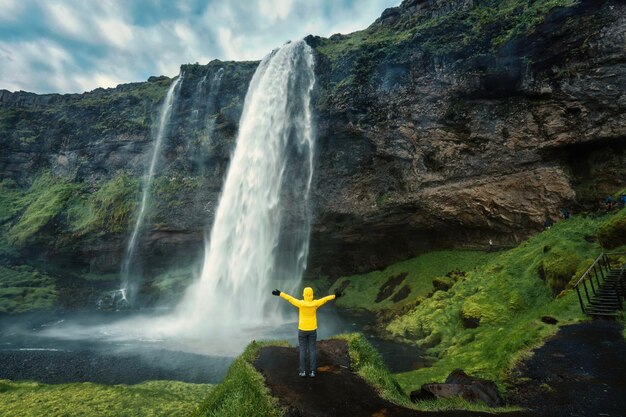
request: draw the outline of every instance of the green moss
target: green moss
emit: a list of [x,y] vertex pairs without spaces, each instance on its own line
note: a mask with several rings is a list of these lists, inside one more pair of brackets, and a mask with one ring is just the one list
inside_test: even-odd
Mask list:
[[335,338],[345,340],[348,344],[351,369],[355,371],[364,379],[377,390],[382,397],[397,404],[407,406],[410,404],[410,400],[388,370],[380,354],[367,340],[361,333],[353,333],[335,336]]
[[[393,295],[405,285],[409,285],[411,291],[408,297],[400,301],[399,305],[413,303],[417,297],[424,296],[433,290],[432,280],[455,270],[467,271],[483,264],[498,255],[494,253],[490,253],[474,251],[437,251],[418,256],[409,260],[397,263],[382,270],[359,275],[339,278],[331,287],[329,292],[333,292],[340,287],[344,289],[344,296],[337,301],[338,306],[344,308],[356,308],[376,311],[394,306]],[[406,277],[402,284],[396,286],[392,295],[379,303],[375,302],[381,287],[391,278],[406,273]]]
[[0,313],[4,313],[17,314],[33,310],[48,309],[53,306],[57,298],[57,293],[54,279],[47,275],[41,273],[33,268],[24,265],[11,267],[0,266]]
[[473,28],[474,32],[479,31],[483,28],[495,25],[499,26],[499,34],[493,37],[492,46],[498,47],[504,44],[511,39],[517,36],[530,33],[536,26],[542,22],[547,14],[555,7],[571,7],[578,4],[578,0],[543,0],[531,2],[516,0],[493,0],[485,3],[486,5],[473,9],[471,13],[472,19],[474,23]]
[[178,294],[184,291],[198,274],[197,265],[189,265],[189,266],[176,269],[169,269],[161,274],[157,275],[152,284],[158,289],[161,294]]
[[5,179],[0,181],[0,224],[7,222],[15,217],[23,210],[23,206],[22,202],[23,192],[12,179]]
[[284,411],[278,404],[277,400],[271,396],[262,376],[251,363],[258,355],[263,346],[271,345],[288,346],[287,342],[252,342],[246,349],[243,354],[232,363],[224,380],[212,390],[192,416],[231,417],[247,416],[252,417],[278,417],[283,415]]
[[7,234],[8,241],[12,244],[19,246],[25,245],[30,239],[59,215],[66,206],[69,199],[79,191],[80,185],[73,184],[62,178],[58,178],[47,172],[45,172],[38,177],[20,199],[18,205],[27,207],[16,224],[10,228]]
[[[584,237],[592,233],[604,220],[575,215],[570,220],[558,222],[550,229],[535,236],[513,249],[499,254],[458,281],[446,292],[438,291],[405,314],[395,318],[386,326],[390,335],[410,340],[426,348],[428,353],[439,359],[430,367],[399,375],[398,380],[405,390],[417,389],[424,383],[444,380],[453,369],[460,368],[471,374],[496,381],[502,389],[508,369],[531,348],[556,331],[557,327],[540,322],[541,315],[549,315],[558,318],[560,325],[586,319],[580,310],[575,293],[566,289],[555,300],[552,289],[540,276],[541,266],[545,269],[548,281],[553,279],[562,287],[583,270],[589,259],[593,259],[602,251],[597,244],[588,242]],[[481,319],[478,328],[464,328],[462,317],[473,317]]]
[[197,177],[176,175],[178,176],[160,176],[154,179],[154,197],[161,202],[161,206],[156,209],[165,210],[180,207],[186,203],[185,197],[193,194],[198,188],[201,182],[201,178]]
[[503,413],[519,411],[523,411],[523,408],[514,406],[504,407],[490,407],[483,403],[482,402],[474,403],[461,398],[449,398],[445,399],[441,399],[426,401],[420,401],[413,405],[413,408],[423,411],[447,411],[464,410],[480,412],[492,414]]
[[102,185],[98,190],[91,194],[79,196],[72,201],[67,211],[70,227],[77,235],[81,236],[90,233],[117,233],[127,229],[129,221],[136,206],[136,199],[138,181],[125,173],[120,173],[115,177]]
[[439,55],[454,52],[466,47],[470,46],[477,52],[488,52],[490,48],[498,48],[516,36],[529,34],[543,21],[550,11],[556,7],[572,7],[580,2],[576,0],[539,0],[531,2],[523,0],[483,0],[472,7],[432,17],[418,14],[400,19],[393,27],[386,26],[373,26],[365,30],[329,39],[323,39],[316,50],[335,62],[345,56],[372,46],[381,49],[398,46],[410,41],[414,47]]
[[126,416],[130,417],[157,416],[169,417],[180,416],[188,416],[211,388],[210,385],[185,383],[173,381],[152,381],[130,386],[126,385],[105,385],[89,383],[57,384],[50,385],[33,382],[13,382],[6,380],[0,380],[0,415],[7,417],[33,417],[38,416],[61,417],[84,416],[103,417]]
[[597,231],[597,236],[602,246],[607,249],[613,249],[619,246],[626,244],[626,209],[622,209],[617,214],[601,224]]
[[542,267],[545,278],[553,293],[555,295],[559,294],[569,283],[575,276],[581,262],[581,259],[578,254],[570,250],[564,249],[555,249],[549,253],[549,254],[543,262]]

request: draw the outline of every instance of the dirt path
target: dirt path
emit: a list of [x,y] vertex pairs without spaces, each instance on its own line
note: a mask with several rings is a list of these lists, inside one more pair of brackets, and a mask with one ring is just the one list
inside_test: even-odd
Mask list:
[[557,334],[534,352],[533,356],[518,366],[512,374],[512,385],[509,389],[508,399],[513,403],[535,410],[537,415],[583,417],[623,417],[626,413],[626,342],[623,336],[623,326],[615,321],[595,321],[562,327]]
[[[281,405],[288,409],[287,417],[297,417],[329,416],[336,417],[367,417],[442,416],[458,417],[495,416],[491,414],[460,411],[456,412],[420,412],[397,406],[381,398],[373,388],[357,375],[349,370],[349,362],[346,343],[336,340],[318,342],[318,376],[314,378],[302,378],[297,375],[298,359],[297,348],[271,347],[263,348],[254,365],[264,376],[273,396],[279,399]],[[526,414],[514,413],[506,415],[519,417]]]

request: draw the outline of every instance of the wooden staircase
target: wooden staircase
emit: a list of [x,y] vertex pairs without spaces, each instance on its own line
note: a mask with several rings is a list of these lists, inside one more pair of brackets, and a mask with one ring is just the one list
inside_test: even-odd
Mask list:
[[626,263],[620,267],[616,267],[614,260],[617,255],[624,255],[621,253],[602,253],[576,283],[574,287],[576,289],[582,310],[586,314],[594,317],[603,318],[612,318],[618,316],[620,310],[624,309],[624,299],[626,299]]

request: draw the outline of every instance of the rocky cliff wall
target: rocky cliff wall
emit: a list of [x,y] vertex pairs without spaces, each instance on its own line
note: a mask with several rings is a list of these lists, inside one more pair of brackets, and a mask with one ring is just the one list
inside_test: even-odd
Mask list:
[[[619,1],[542,0],[529,5],[526,1],[408,0],[387,11],[365,31],[328,38],[307,37],[316,52],[316,127],[318,139],[313,200],[315,214],[309,273],[334,275],[372,269],[423,250],[444,247],[485,247],[490,239],[497,245],[511,245],[540,229],[545,217],[557,218],[561,206],[593,208],[598,198],[625,187],[626,112],[626,5]],[[149,81],[77,95],[42,95],[0,92],[0,175],[5,195],[16,196],[10,214],[2,216],[4,239],[24,254],[98,272],[118,270],[140,183],[149,155],[158,108],[171,80],[156,76]],[[157,177],[149,224],[141,243],[153,267],[200,256],[205,227],[210,224],[231,153],[247,86],[257,63],[213,62],[207,65],[185,65],[181,69],[184,78]],[[27,191],[44,174],[71,187],[41,221],[19,226],[37,198]],[[114,202],[102,196],[119,196]]]

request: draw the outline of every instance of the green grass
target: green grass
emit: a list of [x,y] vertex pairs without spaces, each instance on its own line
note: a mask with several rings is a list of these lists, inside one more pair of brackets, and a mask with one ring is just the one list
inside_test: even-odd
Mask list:
[[597,235],[603,247],[607,249],[613,249],[626,244],[626,209],[622,209],[615,215],[600,225],[597,231]]
[[[344,285],[344,281],[350,282],[344,292],[344,296],[337,300],[337,306],[344,308],[356,308],[376,311],[396,305],[392,300],[393,296],[405,285],[409,285],[411,290],[409,296],[400,302],[400,305],[412,302],[418,297],[423,297],[433,290],[433,279],[441,277],[454,270],[469,271],[496,257],[497,253],[490,253],[474,251],[455,251],[431,252],[390,266],[381,271],[374,271],[369,273],[340,278],[330,287],[330,294],[339,287]],[[403,273],[407,273],[405,280],[394,289],[392,295],[379,303],[375,302],[379,290],[389,278]]]
[[20,266],[10,267],[0,266],[0,313],[4,313],[17,314],[33,310],[48,309],[54,306],[57,298],[57,293],[54,279],[28,266]]
[[134,385],[105,385],[89,383],[54,384],[49,385],[33,382],[13,382],[6,380],[0,380],[0,415],[7,417],[69,417],[76,416],[111,417],[124,416],[131,417],[158,416],[169,417],[190,415],[203,397],[212,389],[210,385],[194,384],[172,381],[152,381]]
[[344,340],[348,343],[348,351],[350,359],[351,369],[357,372],[360,376],[377,390],[381,396],[387,400],[403,406],[410,406],[410,400],[388,370],[380,354],[367,340],[361,333],[353,333],[338,335],[333,338]]
[[160,293],[169,295],[182,293],[197,276],[200,271],[198,270],[199,266],[191,264],[184,267],[180,267],[176,269],[169,269],[155,277],[152,285],[158,289]]
[[519,411],[523,411],[523,408],[514,406],[500,407],[490,407],[482,402],[473,403],[462,398],[445,398],[434,400],[422,401],[412,404],[412,408],[424,411],[445,411],[464,410],[496,414]]
[[128,225],[136,206],[137,201],[138,181],[125,173],[119,173],[112,179],[104,183],[94,193],[78,196],[70,202],[67,212],[69,222],[74,233],[79,236],[93,233],[98,234],[122,232],[127,229]]
[[254,367],[251,362],[257,357],[262,347],[270,345],[289,346],[287,342],[257,342],[253,341],[240,356],[232,363],[224,380],[212,390],[192,416],[197,417],[203,416],[209,417],[281,417],[285,412],[278,404],[277,400],[271,396],[262,376]]
[[23,208],[21,203],[23,192],[12,179],[5,179],[0,181],[0,224],[4,223],[18,215]]
[[539,0],[531,2],[524,0],[484,0],[472,7],[447,13],[434,17],[416,14],[407,18],[401,19],[392,26],[373,26],[365,30],[355,32],[333,39],[322,39],[316,50],[334,62],[356,50],[364,51],[373,48],[383,49],[409,42],[415,47],[437,55],[453,52],[466,47],[471,47],[478,52],[487,52],[500,47],[515,37],[532,33],[535,27],[543,21],[550,11],[557,7],[572,7],[580,2],[576,0]]
[[409,408],[426,411],[468,410],[495,413],[516,411],[521,408],[514,407],[490,407],[481,402],[473,403],[460,398],[443,399],[413,403],[398,382],[395,376],[389,372],[380,354],[367,340],[361,333],[353,333],[335,336],[335,338],[347,341],[351,367],[360,376],[377,390],[381,397],[393,403]]
[[[418,389],[424,383],[444,380],[453,369],[460,368],[470,374],[493,380],[503,389],[508,370],[527,352],[559,328],[540,322],[541,315],[549,315],[558,319],[560,325],[587,319],[581,312],[576,294],[567,288],[555,297],[546,271],[561,271],[568,285],[602,251],[598,244],[588,242],[584,237],[592,234],[608,219],[587,217],[580,215],[558,223],[550,229],[531,238],[515,248],[498,254],[481,267],[469,272],[446,292],[438,291],[408,312],[392,320],[385,328],[389,335],[420,345],[438,360],[430,367],[398,375],[398,381],[406,391]],[[479,319],[479,328],[464,328],[462,315]],[[575,265],[563,266],[558,261],[560,255]],[[546,277],[540,278],[542,269]]]
[[25,211],[20,215],[18,222],[8,230],[7,238],[10,243],[17,246],[23,246],[43,228],[46,226],[62,212],[66,206],[69,199],[79,191],[80,185],[71,183],[62,178],[57,178],[48,172],[44,172],[36,178],[32,185],[23,195],[18,202],[14,202],[15,210],[25,207]]

